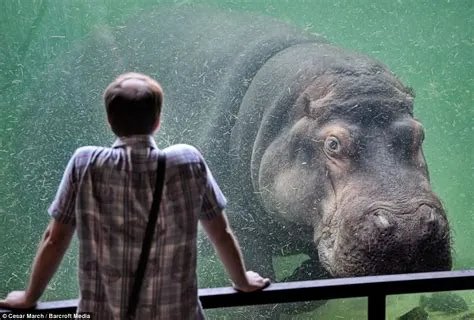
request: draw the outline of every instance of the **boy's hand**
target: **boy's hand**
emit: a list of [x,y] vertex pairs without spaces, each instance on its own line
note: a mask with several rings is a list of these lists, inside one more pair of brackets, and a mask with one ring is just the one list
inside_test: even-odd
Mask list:
[[246,272],[247,284],[242,285],[238,286],[235,284],[233,284],[234,289],[241,292],[251,292],[260,290],[270,285],[270,279],[268,278],[264,278],[257,273],[252,271],[248,271]]
[[26,309],[33,308],[36,304],[36,302],[34,302],[28,301],[27,296],[25,291],[12,291],[4,300],[0,300],[0,308],[9,309]]

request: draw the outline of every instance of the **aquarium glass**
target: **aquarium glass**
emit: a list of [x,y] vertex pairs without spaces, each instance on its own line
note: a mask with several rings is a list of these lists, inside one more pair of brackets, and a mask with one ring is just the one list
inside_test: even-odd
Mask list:
[[[47,210],[54,197],[67,162],[76,148],[86,145],[110,146],[115,140],[106,122],[101,99],[103,90],[121,68],[125,57],[116,56],[111,35],[114,31],[130,27],[135,22],[149,25],[150,35],[155,31],[156,21],[144,20],[148,13],[165,8],[211,8],[230,15],[242,13],[268,17],[288,24],[307,32],[320,34],[335,45],[367,55],[382,61],[407,85],[415,90],[415,116],[424,125],[425,139],[423,146],[433,188],[442,200],[447,213],[452,232],[454,270],[474,269],[474,253],[472,246],[474,223],[474,84],[473,80],[474,8],[472,0],[371,1],[367,0],[353,2],[333,0],[281,1],[208,0],[204,1],[98,0],[2,0],[0,4],[0,241],[0,299],[11,291],[25,288],[37,246],[50,219]],[[42,299],[46,301],[78,298],[78,290],[76,270],[78,253],[76,238]],[[301,312],[292,319],[364,319],[366,315],[366,299],[332,300],[312,311]],[[227,286],[231,284],[217,258],[211,255],[199,260],[199,287]],[[275,255],[272,262],[279,282],[286,279],[308,258],[303,253],[290,256]],[[391,320],[419,305],[419,296],[397,296],[388,298],[388,316]],[[160,147],[179,142],[186,142],[196,124],[184,122],[181,135],[156,134],[156,139]],[[209,311],[210,318],[223,319],[238,311],[231,309]],[[473,292],[459,292],[473,313]],[[159,73],[151,62],[139,71],[155,75]],[[68,101],[58,101],[53,98],[64,90],[78,93],[65,95]],[[172,126],[174,119],[164,117],[164,128]],[[97,73],[100,68],[109,68],[110,74]],[[165,108],[171,108],[173,101],[165,100]],[[440,314],[436,314],[437,319],[453,319]],[[194,39],[197,43],[213,39]],[[159,66],[161,72],[166,72],[166,66]],[[243,249],[254,244],[242,243]],[[153,52],[148,52],[149,58],[153,62]],[[240,311],[259,310],[253,307]]]

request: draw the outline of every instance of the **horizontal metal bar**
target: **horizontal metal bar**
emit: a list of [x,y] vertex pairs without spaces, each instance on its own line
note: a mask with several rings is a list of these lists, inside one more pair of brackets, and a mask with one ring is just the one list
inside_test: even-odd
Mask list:
[[[381,296],[425,292],[467,290],[474,290],[474,270],[460,271],[423,273],[343,278],[279,283],[275,283],[262,291],[250,293],[240,293],[229,287],[199,289],[199,297],[204,309],[231,307],[251,305],[284,303],[357,297],[368,297],[375,292]],[[78,300],[65,300],[65,301],[40,302],[35,310],[52,312],[57,313],[74,311]],[[8,311],[0,309],[0,313]]]
[[199,295],[203,308],[216,308],[248,305],[269,304],[317,300],[324,300],[355,297],[366,297],[376,292],[381,295],[405,294],[409,293],[443,291],[465,290],[474,289],[474,270],[462,271],[423,273],[345,278],[296,282],[275,283],[263,291],[251,293],[237,293],[231,288],[212,288],[199,290]]

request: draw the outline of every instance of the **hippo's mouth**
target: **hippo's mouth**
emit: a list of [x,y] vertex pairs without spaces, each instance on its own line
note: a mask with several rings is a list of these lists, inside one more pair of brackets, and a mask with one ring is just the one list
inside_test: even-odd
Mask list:
[[[409,214],[398,214],[382,209],[369,211],[357,217],[342,219],[338,225],[333,227],[333,232],[327,232],[322,235],[318,248],[320,261],[333,276],[341,277],[375,275],[420,272],[443,271],[450,270],[452,265],[449,229],[446,217],[443,210],[439,206],[424,203]],[[337,216],[348,216],[341,212]]]

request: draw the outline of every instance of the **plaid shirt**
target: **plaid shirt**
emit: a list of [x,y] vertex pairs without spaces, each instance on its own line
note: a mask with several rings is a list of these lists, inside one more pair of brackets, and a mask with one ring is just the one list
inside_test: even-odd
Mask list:
[[[77,149],[68,164],[55,199],[49,209],[50,215],[59,221],[76,225],[79,242],[79,274],[80,296],[78,312],[93,312],[95,320],[124,319],[135,272],[137,267],[152,201],[156,178],[158,151],[153,137],[145,135],[117,139],[112,148],[96,147],[84,147]],[[221,213],[226,204],[226,200],[199,152],[193,147],[182,144],[166,148],[166,167],[165,182],[158,220],[137,310],[137,319],[202,319],[202,311],[198,301],[196,268],[198,219],[212,219]]]

